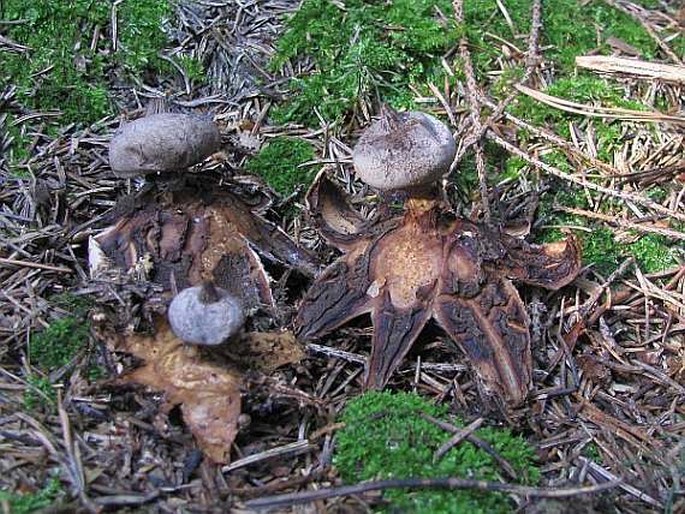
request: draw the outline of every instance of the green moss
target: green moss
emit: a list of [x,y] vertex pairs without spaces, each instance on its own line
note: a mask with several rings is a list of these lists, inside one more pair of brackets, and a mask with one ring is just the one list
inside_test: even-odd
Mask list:
[[[612,272],[627,258],[632,256],[642,271],[648,273],[660,272],[677,265],[679,252],[677,248],[669,245],[667,239],[661,236],[651,234],[640,237],[637,241],[627,244],[616,241],[613,230],[605,227],[595,228],[590,232],[581,232],[577,234],[582,243],[583,251],[582,257],[584,265],[591,265],[599,274],[606,275]],[[555,216],[554,222],[563,225],[587,226],[587,222],[584,218],[566,215]],[[543,232],[540,242],[551,242],[563,239],[566,235],[560,229],[550,229]]]
[[102,366],[95,363],[90,363],[87,368],[86,375],[87,379],[92,382],[97,381],[107,376],[107,370]]
[[247,170],[262,177],[274,190],[283,195],[288,195],[294,192],[297,187],[309,184],[313,177],[313,172],[311,168],[298,167],[302,164],[315,158],[314,147],[303,139],[286,137],[276,137],[269,142],[259,153],[248,160],[245,166]]
[[46,371],[50,371],[64,366],[70,362],[79,351],[87,345],[89,333],[89,323],[71,315],[54,321],[45,329],[31,337],[29,348],[29,357],[32,365]]
[[[623,91],[617,86],[597,77],[582,74],[576,77],[559,79],[547,88],[546,93],[566,100],[592,105],[600,105],[604,107],[616,107],[645,111],[645,106],[636,102],[625,99]],[[509,108],[509,112],[518,117],[526,120],[535,125],[551,127],[555,132],[566,138],[570,137],[568,121],[580,121],[587,118],[583,115],[569,113],[542,103],[526,95],[519,95]],[[622,122],[602,120],[593,124],[597,135],[599,156],[603,160],[610,160],[613,150],[620,147],[621,131]]]
[[650,234],[643,236],[637,241],[629,245],[628,252],[634,256],[641,269],[648,273],[653,273],[663,271],[678,264],[678,252],[676,248],[668,246],[668,240],[662,236]]
[[163,26],[172,14],[170,3],[166,0],[128,0],[119,5],[119,25],[121,44],[121,50],[118,54],[119,62],[133,74],[138,74],[144,71],[151,70],[161,72],[169,71],[168,66],[158,57],[159,51],[167,44],[167,37],[163,30]]
[[583,244],[583,260],[585,264],[592,264],[595,270],[605,275],[614,271],[623,260],[623,246],[616,242],[612,229],[605,228],[598,228],[589,233],[582,233],[581,237]]
[[[463,30],[454,24],[451,2],[442,0],[436,2],[404,0],[386,3],[351,0],[342,5],[331,0],[305,0],[298,11],[286,24],[286,31],[278,43],[271,69],[278,69],[289,59],[310,58],[315,66],[314,72],[291,81],[292,97],[273,112],[274,119],[281,123],[292,121],[308,124],[318,124],[314,108],[329,120],[341,118],[353,111],[362,99],[383,100],[397,107],[414,108],[411,86],[422,93],[428,81],[440,84],[447,78],[438,59],[456,45]],[[636,20],[600,0],[585,3],[550,0],[544,5],[542,41],[546,60],[553,63],[561,73],[569,75],[575,68],[575,57],[593,52],[611,53],[608,38],[616,38],[639,49],[646,60],[655,57],[658,49],[651,38]],[[465,3],[465,31],[470,42],[476,71],[482,78],[488,72],[502,67],[497,61],[501,58],[500,44],[493,35],[512,42],[524,52],[530,27],[531,0],[507,2],[506,6],[514,26],[514,33],[494,0],[472,0]],[[503,70],[491,91],[500,97],[510,90],[509,85],[522,75],[521,67]],[[573,92],[584,93],[591,78],[574,80]],[[462,74],[458,59],[455,63],[456,73]],[[594,79],[597,84],[606,84],[603,80]],[[444,18],[436,15],[437,10],[444,14]]]
[[57,397],[56,392],[48,377],[35,374],[31,374],[26,377],[27,387],[24,392],[23,398],[24,406],[27,410],[32,411],[39,408],[47,410],[52,410],[56,407]]
[[7,491],[0,491],[0,503],[7,503],[9,506],[9,511],[14,514],[28,514],[43,509],[52,505],[57,497],[65,493],[60,481],[56,478],[50,478],[42,489],[34,493],[24,494],[18,494]]
[[[292,81],[290,98],[273,112],[273,117],[281,123],[291,121],[314,125],[319,124],[313,109],[318,109],[325,119],[332,120],[342,118],[356,108],[361,100],[381,98],[396,107],[408,107],[413,103],[410,85],[423,84],[429,80],[442,83],[444,75],[437,58],[457,42],[458,34],[452,25],[451,3],[447,0],[400,0],[386,3],[357,0],[346,1],[344,9],[336,2],[329,0],[305,0],[292,18],[287,21],[285,33],[277,44],[277,52],[271,64],[271,69],[279,69],[288,59],[309,57],[317,67],[313,73]],[[443,23],[438,19],[436,8],[440,9],[450,21]]]
[[[547,0],[543,9],[542,45],[547,47],[545,57],[556,64],[562,72],[571,72],[575,65],[575,57],[596,50],[609,55],[611,49],[606,42],[611,36],[640,49],[647,60],[656,56],[657,46],[639,23],[629,16],[599,0],[587,2],[560,0]],[[506,7],[516,30],[514,35],[494,0],[473,0],[465,3],[465,17],[468,29],[468,36],[474,46],[474,63],[481,72],[490,71],[494,66],[494,60],[499,57],[499,44],[494,44],[491,34],[495,34],[517,45],[524,52],[526,48],[526,39],[530,29],[531,0],[506,2]]]
[[[491,456],[469,443],[463,443],[452,449],[441,460],[433,461],[433,454],[451,435],[419,415],[423,413],[446,420],[446,407],[434,405],[416,394],[384,392],[370,392],[353,399],[342,412],[344,428],[338,432],[334,463],[346,483],[375,479],[422,477],[463,477],[496,480],[501,478],[499,467]],[[391,503],[388,512],[428,512],[436,514],[461,512],[478,513],[510,512],[513,507],[505,495],[470,491],[423,490],[419,491],[386,490],[383,497]],[[521,438],[513,435],[506,429],[484,428],[475,433],[490,444],[515,468],[521,484],[535,484],[541,474],[534,464],[533,449]]]
[[[166,64],[156,56],[167,40],[160,26],[170,10],[168,2],[159,0],[125,1],[118,6],[118,20],[120,47],[116,53],[111,50],[111,38],[105,35],[110,29],[111,3],[94,0],[38,0],[32,3],[21,0],[4,0],[0,5],[0,20],[26,20],[16,25],[7,25],[5,35],[15,42],[30,47],[29,51],[23,54],[0,52],[0,75],[2,82],[18,86],[18,100],[30,108],[39,111],[62,110],[64,123],[92,123],[111,112],[111,104],[104,78],[112,73],[114,68],[119,67],[136,76],[150,70],[162,70]],[[102,33],[91,50],[91,42],[96,26]]]
[[591,441],[582,449],[582,454],[591,460],[595,462],[601,462],[601,456],[599,448],[595,442]]

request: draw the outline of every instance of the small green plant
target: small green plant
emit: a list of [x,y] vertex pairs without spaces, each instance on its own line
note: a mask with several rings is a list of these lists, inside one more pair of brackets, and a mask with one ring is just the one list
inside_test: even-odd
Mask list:
[[277,192],[283,195],[289,195],[298,187],[308,184],[312,178],[312,169],[299,166],[315,158],[314,147],[303,139],[287,137],[277,137],[272,140],[255,155],[248,160],[245,167],[249,171],[261,177]]
[[89,334],[89,324],[81,319],[74,316],[68,316],[52,322],[48,327],[31,337],[29,348],[29,356],[31,364],[42,370],[49,371],[59,368],[68,364],[80,350],[86,346]]
[[628,245],[628,252],[633,255],[643,271],[650,273],[656,273],[678,265],[678,251],[676,247],[669,246],[667,238],[658,235],[651,234],[643,236],[635,242]]
[[582,232],[581,238],[583,245],[583,260],[585,264],[592,264],[595,270],[604,275],[609,274],[617,268],[624,258],[623,255],[622,246],[615,240],[613,231],[608,228],[598,228],[589,233]]
[[582,449],[582,454],[588,458],[596,462],[601,462],[601,456],[599,448],[595,442],[591,441]]
[[180,55],[175,58],[176,63],[183,69],[188,79],[192,82],[203,82],[205,78],[205,72],[203,63],[199,59],[186,55]]
[[59,480],[53,477],[49,479],[44,488],[34,493],[21,494],[0,490],[0,503],[5,503],[9,505],[9,511],[13,514],[29,514],[52,505],[57,497],[65,492]]
[[107,370],[103,366],[93,362],[89,364],[86,370],[86,376],[88,380],[92,382],[97,381],[107,376]]
[[23,400],[26,410],[31,411],[40,408],[47,410],[51,410],[56,406],[57,396],[56,392],[51,383],[48,377],[43,376],[36,374],[31,374],[26,378],[27,386],[24,393]]
[[[447,416],[447,408],[433,404],[415,394],[372,391],[364,394],[352,400],[343,411],[341,419],[346,426],[338,432],[334,463],[344,481],[351,483],[365,480],[416,477],[459,477],[492,480],[501,479],[500,468],[490,455],[469,443],[463,443],[452,449],[442,459],[434,460],[433,454],[451,435],[422,417],[422,413],[445,420]],[[468,491],[423,490],[417,491],[387,490],[383,497],[391,503],[388,512],[429,512],[433,514],[462,512],[477,513],[511,512],[512,506],[503,494]],[[484,428],[477,431],[476,435],[487,442],[514,467],[522,484],[536,484],[541,473],[534,463],[534,450],[520,437],[515,436],[507,429]]]

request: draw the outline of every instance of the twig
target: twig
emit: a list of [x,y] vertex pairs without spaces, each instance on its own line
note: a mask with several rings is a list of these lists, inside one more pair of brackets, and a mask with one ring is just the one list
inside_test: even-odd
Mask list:
[[[466,440],[487,453],[491,456],[508,476],[511,480],[517,478],[517,473],[511,464],[505,459],[488,443],[473,434],[467,434],[465,437]],[[436,418],[425,413],[420,413],[421,417],[433,423],[443,429],[454,434],[460,433],[462,429],[452,424]]]
[[561,179],[574,183],[592,190],[625,200],[631,201],[635,203],[680,220],[685,222],[685,215],[672,210],[668,209],[657,203],[641,196],[627,192],[619,191],[602,186],[568,173],[535,158],[530,155],[517,146],[507,141],[497,134],[490,132],[487,136],[509,152],[520,157],[531,164]]
[[[628,484],[622,483],[619,482],[617,485],[626,492],[647,503],[659,508],[663,507],[664,505],[645,493]],[[616,476],[594,462],[584,457],[579,456],[579,460],[585,465],[588,465],[591,471],[602,478],[614,481],[618,480]]]
[[567,498],[587,494],[593,494],[615,488],[621,484],[621,479],[592,486],[564,488],[543,488],[488,481],[448,477],[446,478],[415,478],[383,480],[347,486],[264,497],[246,502],[245,506],[252,509],[283,508],[288,506],[341,496],[346,496],[360,494],[371,491],[398,488],[423,489],[428,488],[439,489],[469,489],[492,492],[502,492],[526,497],[545,498]]
[[27,261],[23,261],[15,259],[7,258],[0,258],[0,264],[15,266],[19,266],[58,272],[67,273],[71,273],[74,271],[65,267],[55,266],[38,263]]
[[226,473],[252,464],[276,457],[281,457],[285,455],[298,455],[307,452],[316,447],[307,440],[302,440],[264,451],[238,460],[226,466],[222,467],[222,472]]
[[[531,30],[528,40],[528,48],[526,54],[526,66],[524,74],[519,84],[524,84],[528,82],[540,60],[539,43],[540,31],[542,27],[542,7],[541,0],[534,0],[531,12]],[[465,153],[475,142],[480,140],[488,129],[504,112],[506,108],[518,95],[518,90],[514,90],[496,105],[484,97],[480,98],[483,103],[490,104],[493,110],[489,117],[483,122],[479,129],[466,140],[454,161],[459,162]]]
[[160,491],[155,490],[143,495],[131,493],[133,494],[121,494],[97,497],[93,500],[97,505],[105,507],[139,506],[157,500],[160,496]]
[[454,434],[451,438],[438,448],[434,454],[434,461],[438,460],[443,456],[451,449],[456,446],[470,435],[482,425],[485,419],[481,417],[476,419],[466,427]]
[[[459,47],[460,55],[463,62],[464,71],[466,78],[466,84],[467,98],[470,110],[470,117],[474,128],[477,133],[483,133],[485,129],[480,118],[480,106],[477,83],[476,82],[470,53],[468,47],[468,42],[465,35],[460,38]],[[485,221],[489,223],[491,216],[488,194],[487,173],[483,148],[479,137],[475,141],[475,152],[476,166],[479,182],[479,186],[482,206]],[[460,25],[464,23],[462,0],[453,0],[456,21]]]
[[325,355],[329,357],[337,358],[348,361],[364,365],[366,364],[366,359],[361,355],[354,353],[327,346],[315,344],[316,343],[307,343],[306,350],[310,353],[316,353]]
[[556,210],[572,214],[600,220],[616,226],[622,229],[629,229],[644,233],[652,233],[674,239],[685,240],[685,233],[680,232],[665,228],[643,224],[621,219],[616,216],[612,216],[582,209],[560,206],[554,206]]

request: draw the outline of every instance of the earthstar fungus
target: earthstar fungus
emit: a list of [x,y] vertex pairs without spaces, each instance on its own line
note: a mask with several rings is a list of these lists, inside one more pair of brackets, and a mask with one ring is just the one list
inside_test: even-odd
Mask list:
[[456,153],[456,145],[450,130],[436,118],[421,112],[398,113],[384,106],[380,120],[369,127],[361,136],[353,151],[353,163],[358,177],[367,184],[379,190],[408,189],[432,183],[439,179],[448,171]]
[[160,172],[168,172],[185,169],[200,162],[219,150],[221,141],[220,134],[216,126],[211,120],[194,115],[175,113],[156,113],[124,124],[114,135],[110,144],[109,155],[110,167],[116,176],[125,178]]
[[167,314],[171,328],[175,335],[187,343],[199,345],[215,346],[224,343],[239,333],[245,322],[245,314],[239,299],[230,294],[227,290],[217,287],[211,282],[207,282],[201,285],[187,288],[179,292],[170,303]]
[[[442,134],[450,131],[433,118],[415,113],[398,114],[386,109],[379,122],[362,135],[353,155],[355,169],[360,178],[376,188],[406,193],[404,214],[397,216],[387,214],[368,221],[359,215],[322,170],[307,195],[313,221],[325,239],[344,253],[320,274],[302,300],[295,323],[299,337],[306,340],[320,337],[361,314],[370,314],[374,328],[364,381],[366,388],[383,388],[429,320],[433,318],[468,357],[485,391],[512,408],[525,400],[532,383],[532,360],[528,318],[525,307],[512,281],[555,290],[571,282],[580,271],[580,249],[573,236],[559,243],[535,245],[509,235],[499,226],[479,223],[459,217],[440,200],[439,179],[448,170],[455,153],[454,141],[445,141]],[[368,177],[367,168],[371,162],[377,167],[384,154],[391,164],[385,173],[387,183]],[[393,130],[399,124],[418,124],[414,128]],[[427,141],[418,142],[414,139],[418,133]],[[391,137],[378,136],[384,129]]]

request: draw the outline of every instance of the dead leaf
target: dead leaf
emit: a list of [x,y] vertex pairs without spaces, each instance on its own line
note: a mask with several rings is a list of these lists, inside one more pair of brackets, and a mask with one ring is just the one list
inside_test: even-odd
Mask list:
[[204,357],[198,349],[184,344],[173,334],[166,320],[159,317],[155,335],[133,334],[115,336],[114,350],[130,353],[144,361],[144,365],[121,377],[126,381],[145,385],[166,394],[164,408],[167,412],[179,404],[185,421],[203,452],[215,463],[228,463],[230,456],[230,449],[238,430],[238,418],[241,413],[240,387],[242,379],[240,373],[235,369],[226,365],[218,365],[215,360]]

